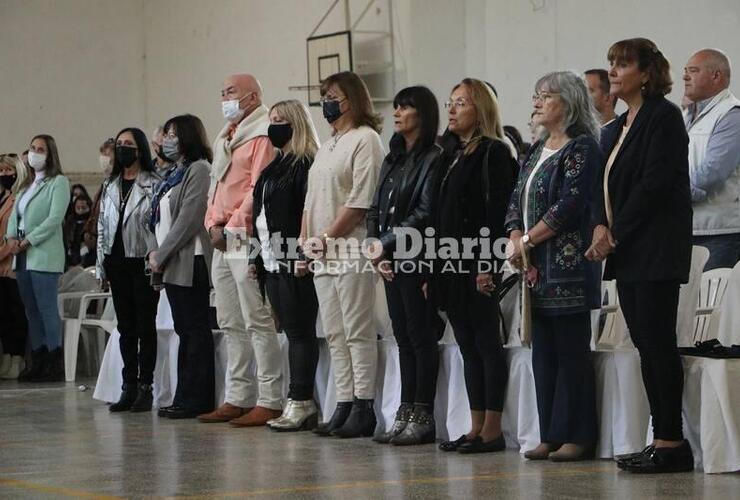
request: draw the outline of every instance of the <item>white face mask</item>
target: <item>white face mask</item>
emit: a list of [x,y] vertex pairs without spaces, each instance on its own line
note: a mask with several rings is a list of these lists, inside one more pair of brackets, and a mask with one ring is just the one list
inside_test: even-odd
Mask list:
[[99,165],[101,170],[105,172],[106,171],[111,167],[111,158],[108,156],[104,155],[100,155],[99,158]]
[[28,153],[28,162],[31,167],[36,171],[42,171],[45,167],[46,163],[47,155],[34,152],[33,150]]
[[240,109],[239,104],[241,100],[235,99],[231,100],[225,101],[222,102],[222,111],[224,118],[233,123],[237,123],[243,118],[244,114],[244,110]]

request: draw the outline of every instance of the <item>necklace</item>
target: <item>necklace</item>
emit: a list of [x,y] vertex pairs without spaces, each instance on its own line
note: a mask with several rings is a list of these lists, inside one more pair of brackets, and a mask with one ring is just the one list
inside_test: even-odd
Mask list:
[[336,134],[333,138],[333,142],[329,145],[329,152],[333,152],[336,147],[339,140],[342,136],[346,134],[346,131],[341,133]]
[[123,212],[134,186],[133,187],[133,182],[124,197],[123,192],[123,175],[120,179],[119,196],[119,212]]

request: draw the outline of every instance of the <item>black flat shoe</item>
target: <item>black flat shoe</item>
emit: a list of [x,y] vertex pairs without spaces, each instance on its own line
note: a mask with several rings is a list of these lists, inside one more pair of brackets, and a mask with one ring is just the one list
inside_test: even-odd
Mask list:
[[168,417],[168,414],[176,407],[173,405],[169,405],[171,406],[163,407],[159,408],[157,412],[158,417]]
[[628,462],[623,462],[620,468],[626,471],[634,473],[643,473],[647,474],[664,473],[689,472],[694,469],[694,461],[693,454],[688,442],[684,441],[680,446],[673,448],[654,448],[649,452],[642,455]]
[[620,469],[624,467],[625,464],[639,460],[644,455],[652,453],[655,448],[655,446],[651,444],[639,452],[623,455],[617,458],[617,464]]
[[196,418],[197,416],[207,412],[208,410],[205,411],[201,410],[182,407],[173,406],[167,412],[165,416],[170,419],[189,419]]
[[484,442],[480,436],[478,436],[472,440],[461,445],[457,450],[460,454],[473,454],[482,453],[497,452],[505,450],[506,445],[502,433],[499,437],[488,442]]
[[466,435],[462,435],[461,437],[455,440],[444,441],[439,444],[439,450],[446,452],[450,452],[457,451],[460,446],[468,442]]

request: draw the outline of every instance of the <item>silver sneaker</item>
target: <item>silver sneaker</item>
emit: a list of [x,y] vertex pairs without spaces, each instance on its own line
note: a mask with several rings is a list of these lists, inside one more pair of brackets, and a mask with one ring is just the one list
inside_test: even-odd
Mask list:
[[270,428],[279,432],[286,432],[304,430],[313,430],[318,424],[318,409],[313,400],[300,401],[290,400],[283,413],[276,422],[270,425]]

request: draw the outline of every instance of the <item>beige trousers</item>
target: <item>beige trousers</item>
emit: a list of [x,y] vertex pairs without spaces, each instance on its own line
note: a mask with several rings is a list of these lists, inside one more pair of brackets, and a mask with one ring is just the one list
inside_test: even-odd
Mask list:
[[[266,408],[278,410],[282,408],[283,391],[282,356],[268,299],[263,299],[256,280],[248,278],[246,253],[233,250],[223,252],[214,249],[212,269],[212,276],[215,293],[215,302],[219,327],[226,333],[228,363],[225,402],[244,408],[258,405]],[[257,366],[257,382],[256,387],[250,368],[250,361],[255,361]]]
[[317,274],[314,279],[322,323],[329,347],[334,375],[338,402],[352,401],[354,396],[361,399],[374,399],[377,364],[377,342],[374,324],[374,275],[370,273],[347,272],[342,274]]

